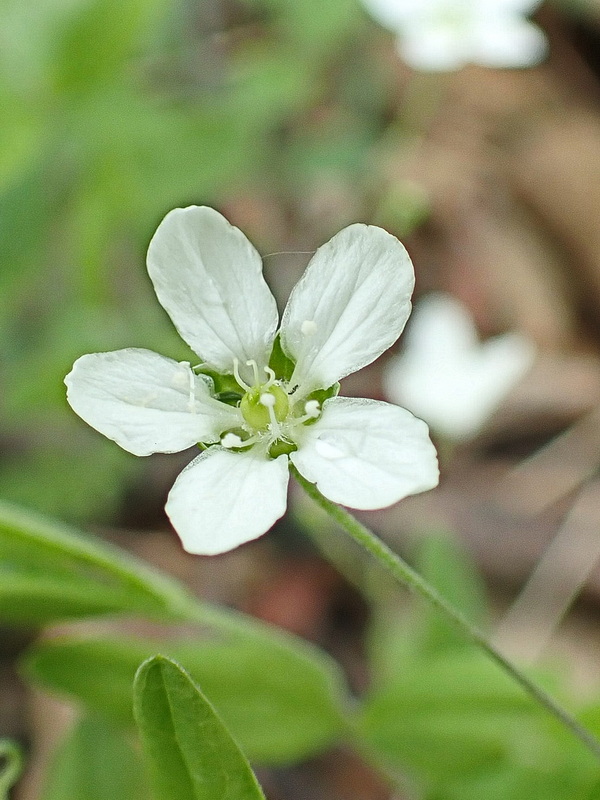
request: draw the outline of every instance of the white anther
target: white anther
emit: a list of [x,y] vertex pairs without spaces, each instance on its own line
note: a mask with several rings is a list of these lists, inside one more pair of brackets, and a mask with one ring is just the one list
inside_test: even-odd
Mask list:
[[221,441],[221,445],[225,448],[229,449],[242,447],[244,443],[242,439],[237,435],[233,433],[229,432],[222,437]]
[[317,323],[313,320],[304,320],[301,325],[301,331],[302,335],[307,336],[305,337],[312,336],[317,330]]
[[305,413],[308,417],[315,418],[319,416],[320,410],[320,404],[315,398],[306,402],[304,407]]
[[236,358],[234,358],[233,363],[233,371],[235,379],[239,386],[244,389],[245,393],[251,390],[251,387],[246,384],[241,377],[239,371],[239,360]]
[[260,385],[260,381],[257,362],[253,359],[246,361],[246,365],[252,367],[254,376],[255,386]]
[[260,396],[260,403],[264,406],[268,408],[274,408],[276,402],[276,398],[271,394],[266,392]]

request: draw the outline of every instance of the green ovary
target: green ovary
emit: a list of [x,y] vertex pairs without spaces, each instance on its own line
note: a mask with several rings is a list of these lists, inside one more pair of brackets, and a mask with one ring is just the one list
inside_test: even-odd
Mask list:
[[272,407],[275,418],[278,422],[282,422],[287,418],[289,411],[289,402],[287,394],[279,385],[274,384],[266,388],[262,386],[256,386],[243,395],[240,405],[240,410],[246,422],[255,430],[259,431],[266,430],[271,422],[271,415],[268,407],[261,399],[265,395],[270,395],[274,400]]

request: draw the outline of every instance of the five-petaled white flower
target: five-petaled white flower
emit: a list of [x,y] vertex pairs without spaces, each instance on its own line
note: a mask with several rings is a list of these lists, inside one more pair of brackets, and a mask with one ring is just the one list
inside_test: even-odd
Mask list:
[[526,67],[539,63],[547,54],[547,41],[541,30],[524,17],[540,4],[541,0],[361,0],[374,19],[397,35],[397,46],[401,56],[414,69],[426,71],[452,71],[471,63],[491,67]]
[[470,312],[452,296],[436,293],[423,298],[416,306],[407,335],[404,353],[389,360],[384,373],[384,384],[387,396],[395,402],[401,403],[427,421],[434,430],[453,440],[465,440],[477,434],[505,397],[532,365],[535,355],[535,347],[529,338],[519,333],[507,333],[480,343]]
[[148,248],[148,270],[159,300],[183,338],[203,362],[195,368],[140,348],[81,356],[66,379],[70,405],[85,421],[135,455],[179,451],[199,443],[204,451],[183,470],[169,494],[166,510],[187,551],[203,555],[227,551],[266,532],[285,513],[289,461],[329,499],[359,510],[389,506],[405,496],[433,488],[438,482],[437,458],[425,424],[404,409],[379,401],[337,397],[338,380],[372,362],[398,338],[410,313],[414,274],[408,254],[396,238],[378,227],[351,224],[318,250],[290,297],[279,330],[276,303],[263,277],[261,258],[244,234],[207,206],[172,210],[161,223]]

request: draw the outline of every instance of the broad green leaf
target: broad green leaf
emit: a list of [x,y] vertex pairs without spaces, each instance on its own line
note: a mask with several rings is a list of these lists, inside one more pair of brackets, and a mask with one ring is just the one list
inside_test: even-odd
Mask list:
[[[427,536],[421,543],[417,561],[417,569],[440,594],[457,609],[473,624],[480,628],[486,627],[488,606],[483,582],[472,560],[466,551],[454,538],[447,534]],[[420,618],[422,627],[421,646],[424,652],[436,652],[453,647],[470,646],[464,635],[435,610],[427,606],[420,609]]]
[[390,763],[409,769],[419,776],[431,779],[454,776],[497,765],[516,744],[526,748],[532,725],[536,725],[537,711],[532,702],[515,683],[483,654],[470,648],[446,652],[437,657],[406,664],[394,681],[375,688],[365,701],[359,727],[369,744]]
[[0,739],[0,800],[8,800],[8,792],[18,779],[22,771],[23,763],[21,752],[16,743],[8,739]]
[[142,770],[138,755],[131,746],[122,730],[116,728],[100,716],[85,718],[78,722],[56,752],[46,778],[45,788],[42,793],[41,800],[145,800],[147,794],[141,778]]
[[[420,662],[434,660],[447,650],[464,649],[470,650],[472,646],[468,639],[438,611],[421,601],[416,601],[409,610],[394,611],[387,602],[375,609],[370,632],[370,660],[373,672],[373,682],[379,686],[395,685],[401,674],[419,672]],[[449,602],[456,608],[473,624],[481,628],[487,626],[487,603],[483,583],[468,555],[449,534],[429,535],[420,542],[415,565],[418,572]]]
[[271,637],[249,635],[232,637],[225,640],[191,640],[164,642],[136,639],[116,639],[64,638],[40,643],[31,650],[24,663],[25,675],[45,688],[73,696],[90,708],[125,724],[131,724],[131,683],[139,663],[159,651],[181,663],[207,695],[246,754],[254,761],[273,764],[297,761],[330,745],[343,731],[346,696],[343,680],[334,662],[315,648]]
[[175,662],[162,656],[156,656],[143,663],[135,676],[134,689],[134,711],[149,769],[154,796],[159,800],[264,800],[264,796],[246,759],[209,702],[192,680]]
[[0,502],[0,619],[3,623],[40,624],[57,619],[119,612],[138,613],[162,619],[176,616],[191,601],[179,585],[118,549],[83,537],[72,530],[25,510]]

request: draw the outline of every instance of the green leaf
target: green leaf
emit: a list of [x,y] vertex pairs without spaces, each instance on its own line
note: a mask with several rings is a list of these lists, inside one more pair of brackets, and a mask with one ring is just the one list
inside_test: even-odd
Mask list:
[[[419,672],[421,660],[436,659],[445,652],[457,649],[471,649],[470,641],[438,611],[425,604],[414,605],[408,615],[404,609],[399,614],[385,602],[375,610],[370,632],[370,660],[373,671],[373,682],[379,686],[395,685],[400,675],[412,671]],[[487,603],[483,583],[474,565],[459,544],[449,534],[435,534],[421,540],[415,568],[449,602],[477,627],[484,629],[487,624]]]
[[176,617],[191,600],[178,584],[121,551],[106,544],[102,544],[26,510],[0,502],[0,619],[4,624],[43,624],[52,620],[110,613],[138,613],[161,619]]
[[149,769],[155,800],[264,800],[264,796],[246,759],[211,705],[191,679],[175,662],[162,656],[156,656],[142,663],[134,679],[134,711]]
[[[487,602],[484,585],[475,565],[461,545],[449,534],[429,535],[422,541],[417,561],[417,569],[429,583],[435,587],[445,599],[461,612],[476,627],[484,629],[487,625]],[[464,636],[436,610],[428,605],[420,610],[421,630],[421,647],[424,652],[438,652],[449,648],[470,646]]]
[[102,717],[87,717],[79,721],[55,753],[47,778],[46,786],[40,800],[145,800],[147,793],[141,779],[142,768],[138,756],[129,743],[123,731],[109,724]]
[[358,726],[371,747],[390,763],[410,770],[424,778],[436,780],[487,768],[498,764],[518,743],[526,751],[532,726],[536,724],[538,713],[532,702],[515,683],[483,654],[471,649],[459,649],[404,665],[394,681],[374,689],[366,700]]
[[9,791],[18,779],[21,773],[23,765],[23,761],[21,752],[17,745],[12,741],[8,739],[0,739],[0,800],[7,800]]
[[330,745],[344,729],[345,686],[336,664],[316,648],[273,637],[249,635],[232,637],[225,640],[189,640],[164,642],[136,639],[118,639],[64,638],[40,643],[31,650],[24,663],[25,676],[46,688],[74,696],[88,707],[124,724],[131,724],[131,683],[139,663],[159,650],[180,663],[201,686],[248,757],[257,762],[273,764],[297,761]]
[[57,87],[63,93],[69,90],[88,88],[90,84],[109,81],[122,70],[128,58],[137,53],[150,28],[166,4],[161,0],[134,0],[124,4],[116,0],[90,0],[75,5],[67,22],[55,37],[55,56],[53,65],[56,73],[54,77]]

